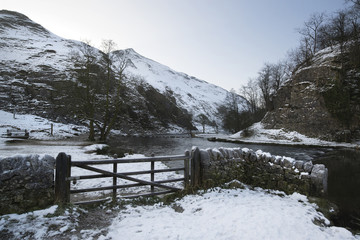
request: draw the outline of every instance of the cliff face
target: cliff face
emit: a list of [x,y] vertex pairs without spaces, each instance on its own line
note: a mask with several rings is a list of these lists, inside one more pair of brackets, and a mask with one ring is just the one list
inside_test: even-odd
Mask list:
[[309,66],[301,68],[295,72],[291,80],[284,84],[273,99],[273,109],[267,113],[262,122],[266,128],[273,128],[277,129],[282,128],[292,131],[296,131],[305,135],[333,141],[350,141],[355,138],[359,138],[360,120],[360,67],[355,65],[351,58],[351,52],[343,52],[342,54],[338,48],[328,48],[319,52],[311,61]]

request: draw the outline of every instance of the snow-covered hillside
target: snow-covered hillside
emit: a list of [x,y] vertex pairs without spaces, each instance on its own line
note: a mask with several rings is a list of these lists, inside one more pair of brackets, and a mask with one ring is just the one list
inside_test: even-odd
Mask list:
[[[64,110],[60,113],[50,104],[62,97],[57,96],[56,85],[62,85],[74,79],[74,64],[71,58],[73,53],[80,52],[81,42],[62,38],[49,31],[20,13],[0,10],[0,46],[1,50],[0,59],[0,108],[12,112],[16,107],[18,111],[32,113],[50,118],[57,118],[58,114],[64,114]],[[221,120],[217,114],[217,108],[225,102],[228,91],[222,88],[190,76],[184,73],[177,72],[164,65],[142,56],[131,49],[127,49],[113,52],[129,59],[129,64],[126,70],[127,75],[134,77],[152,86],[159,92],[176,100],[176,106],[194,115],[194,121],[197,115],[204,114],[212,121],[216,121],[220,125]],[[127,87],[133,89],[131,98],[137,101],[144,101],[136,89],[136,83],[131,81],[135,78],[128,78]],[[244,99],[240,97],[239,109],[245,108],[247,103]],[[95,53],[100,51],[96,48]],[[147,104],[139,104],[144,106]]]
[[[216,116],[218,107],[225,103],[228,91],[222,88],[184,73],[178,72],[164,65],[140,55],[132,49],[127,49],[115,52],[120,55],[122,59],[127,59],[131,61],[126,70],[128,75],[138,76],[160,91],[161,92],[171,92],[176,99],[177,103],[183,108],[192,111],[195,116],[202,113],[211,118]],[[245,100],[239,97],[239,109],[244,109],[248,103]]]
[[34,22],[25,16],[19,13],[2,10],[0,13],[0,32],[1,36],[0,40],[1,52],[0,62],[1,70],[11,72],[11,70],[15,74],[21,71],[64,71],[72,67],[69,57],[70,53],[79,47],[80,43],[76,41],[64,39],[52,33],[38,24]]

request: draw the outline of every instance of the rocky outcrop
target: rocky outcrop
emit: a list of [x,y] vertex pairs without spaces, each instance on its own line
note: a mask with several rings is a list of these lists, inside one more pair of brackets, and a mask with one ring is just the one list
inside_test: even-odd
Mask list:
[[357,136],[360,126],[360,74],[359,67],[354,66],[348,58],[348,53],[339,53],[338,49],[327,48],[321,51],[313,58],[310,66],[300,68],[293,76],[291,80],[284,84],[273,98],[273,109],[267,113],[262,122],[266,128],[271,128],[278,129],[283,128],[291,131],[295,131],[308,136],[334,141],[350,141]]
[[0,214],[25,212],[33,209],[44,208],[54,203],[54,170],[55,160],[53,157],[46,155],[43,158],[38,155],[17,155],[12,157],[0,158]]

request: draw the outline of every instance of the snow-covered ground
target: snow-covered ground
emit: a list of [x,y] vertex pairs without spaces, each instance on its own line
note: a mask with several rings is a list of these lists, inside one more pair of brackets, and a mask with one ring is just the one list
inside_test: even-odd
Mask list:
[[[298,194],[287,195],[281,192],[264,190],[259,188],[253,189],[247,187],[243,189],[232,189],[216,188],[193,195],[188,195],[168,205],[160,203],[145,206],[126,203],[122,206],[108,207],[104,205],[92,210],[75,207],[69,207],[63,212],[57,213],[58,206],[52,206],[47,209],[21,214],[11,214],[0,216],[0,239],[149,239],[360,239],[344,228],[329,226],[329,221],[320,213],[316,211],[317,206],[309,201],[305,196]],[[45,140],[41,141],[33,140],[36,144],[27,141],[22,144],[17,142],[13,148],[4,141],[0,142],[0,158],[18,153],[27,154],[39,153],[55,156],[61,151],[71,155],[73,160],[107,159],[107,156],[97,155],[89,153],[105,145],[91,145],[85,142],[76,143],[76,139],[71,140]],[[0,131],[10,127],[30,129],[46,129],[49,123],[45,120],[38,121],[39,117],[28,115],[17,115],[15,120],[11,114],[0,111]],[[72,188],[79,188],[99,186],[113,180],[109,178],[104,180],[93,182],[85,180],[72,184]],[[131,165],[126,163],[118,167],[118,171],[131,171],[148,169],[149,165],[143,164]],[[57,133],[59,137],[74,133],[73,126],[57,125],[58,129],[67,129]],[[156,180],[180,177],[178,173],[156,174]],[[33,139],[46,139],[50,136],[40,131],[33,134]],[[99,215],[89,219],[85,216],[90,211],[97,211]],[[85,174],[85,170],[73,169],[72,176]],[[108,218],[107,224],[99,224],[99,217]],[[161,163],[157,163],[156,168],[167,168]],[[136,157],[141,157],[141,155],[128,155],[127,158]],[[141,188],[134,191],[142,191]],[[87,224],[82,223],[87,220]]]
[[260,121],[254,124],[250,127],[235,134],[228,137],[227,139],[232,140],[239,140],[243,142],[256,143],[264,143],[281,144],[296,145],[319,146],[338,146],[356,148],[360,148],[360,143],[352,143],[354,144],[346,143],[341,143],[325,141],[319,139],[313,138],[308,137],[299,133],[295,131],[287,131],[284,129],[265,129]]
[[280,192],[268,192],[262,189],[226,189],[216,188],[196,195],[189,195],[170,206],[159,204],[152,206],[127,206],[113,222],[109,229],[109,233],[103,239],[120,239],[119,236],[125,239],[355,239],[350,232],[345,229],[336,227],[321,227],[314,224],[314,219],[328,223],[324,216],[315,210],[315,205],[309,203],[306,197],[296,193],[289,196],[282,196]]
[[106,240],[111,239],[195,239],[302,239],[360,239],[360,235],[356,236],[344,228],[328,226],[329,222],[322,214],[316,211],[316,205],[309,202],[305,196],[298,194],[286,195],[280,192],[263,190],[259,188],[252,190],[248,188],[242,189],[228,189],[216,188],[194,195],[189,195],[169,205],[159,203],[154,205],[136,206],[128,203],[122,208],[98,209],[105,215],[115,212],[116,216],[111,221],[111,225],[106,228],[98,228],[94,218],[94,224],[86,229],[79,229],[81,215],[88,211],[77,207],[70,208],[58,217],[54,214],[58,206],[53,206],[47,209],[24,214],[11,214],[0,217],[0,236],[5,233],[14,235],[14,239],[98,239]]
[[[82,126],[60,124],[49,121],[43,118],[27,114],[21,115],[17,115],[14,120],[13,114],[0,110],[0,133],[6,133],[6,129],[26,129],[30,131],[30,141],[23,141],[23,143],[7,143],[8,138],[0,138],[0,158],[10,156],[17,154],[29,154],[50,155],[55,158],[61,151],[72,156],[72,160],[76,161],[109,159],[109,156],[100,155],[96,155],[96,150],[108,146],[104,144],[95,144],[77,139],[64,139],[68,137],[73,137],[77,134],[86,132],[86,128]],[[92,179],[79,181],[71,185],[73,189],[107,186],[112,185],[112,178],[104,178],[100,179]],[[149,170],[150,163],[135,163],[131,164],[118,164],[118,172],[141,171]],[[156,173],[156,180],[172,179],[181,177],[183,176],[172,172]],[[72,168],[71,176],[78,176],[94,173],[77,167]],[[112,165],[101,165],[97,167],[103,170],[112,171]],[[160,162],[155,162],[155,169],[161,169],[168,167]],[[137,193],[143,191],[144,187],[139,187],[135,189],[131,188],[131,193]],[[145,155],[138,154],[125,156],[125,158],[141,158]],[[150,180],[150,174],[137,177],[143,180]],[[54,124],[54,133],[52,137],[50,134],[50,124]],[[130,181],[118,180],[118,184],[126,184]],[[172,184],[168,184],[176,187],[182,187],[179,182]],[[100,192],[93,192],[83,195],[92,196]],[[104,191],[99,194],[106,194],[111,191]],[[121,192],[126,193],[126,189]]]
[[[62,139],[75,136],[87,132],[87,127],[69,124],[68,125],[60,123],[53,122],[41,117],[33,115],[27,114],[15,114],[11,113],[1,110],[0,111],[0,134],[6,134],[6,129],[17,130],[26,130],[30,131],[30,139],[45,140],[51,140]],[[53,136],[50,135],[51,131],[51,124],[53,124]],[[2,141],[6,141],[3,138]]]

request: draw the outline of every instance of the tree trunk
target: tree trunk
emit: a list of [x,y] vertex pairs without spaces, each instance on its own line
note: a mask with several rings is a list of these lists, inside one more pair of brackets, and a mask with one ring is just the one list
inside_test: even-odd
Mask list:
[[88,139],[91,141],[95,141],[95,136],[94,125],[94,121],[92,120],[90,120],[89,127],[89,135]]
[[106,142],[107,135],[105,129],[106,128],[101,128],[100,131],[100,140],[99,138],[100,142]]

